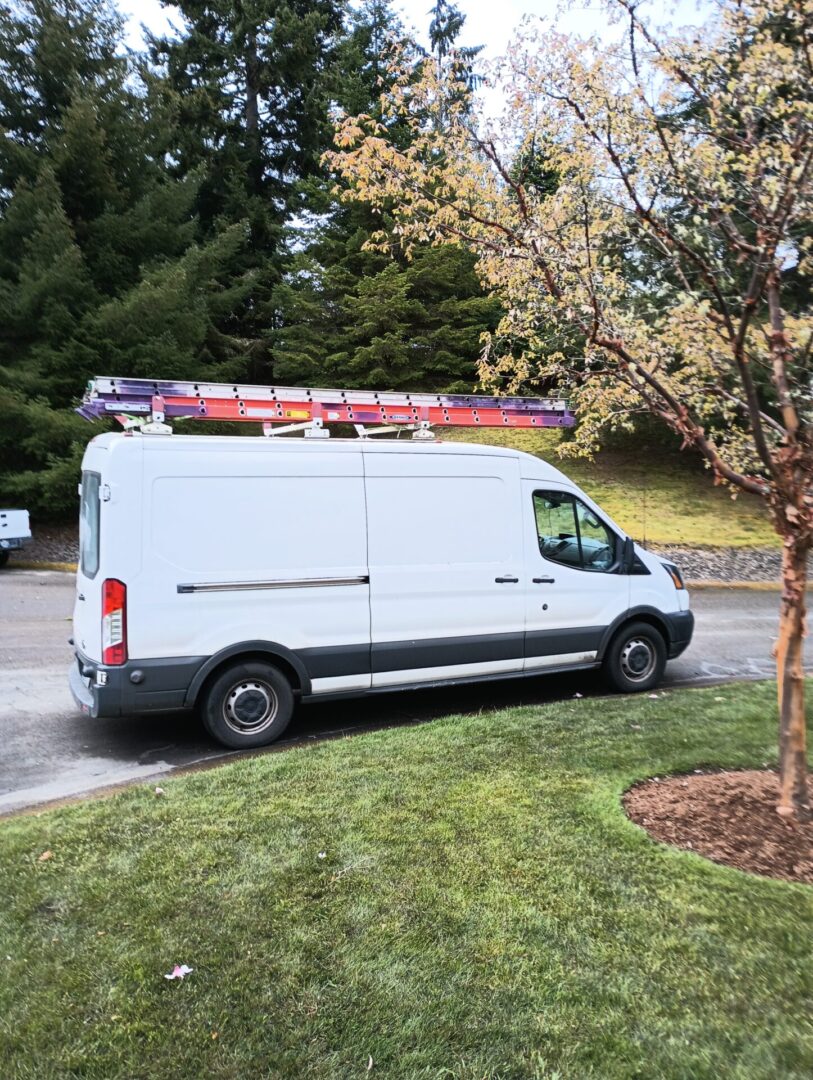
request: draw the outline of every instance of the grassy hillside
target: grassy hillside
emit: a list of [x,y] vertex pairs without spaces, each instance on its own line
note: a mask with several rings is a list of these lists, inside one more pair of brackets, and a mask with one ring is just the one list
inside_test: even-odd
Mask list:
[[[215,1078],[448,1080],[630,1080],[633,1076],[667,1080],[807,1080],[813,1073],[813,974],[809,952],[813,923],[813,889],[745,874],[654,842],[622,813],[620,795],[634,780],[706,764],[745,766],[775,761],[775,688],[766,683],[629,698],[584,699],[434,721],[249,759],[163,784],[163,796],[147,785],[101,801],[0,823],[0,1076],[17,1079]],[[195,969],[183,982],[164,979],[176,963]]]
[[592,460],[559,458],[560,430],[535,430],[467,429],[463,431],[443,431],[443,439],[509,446],[540,456],[562,470],[591,496],[635,539],[659,543],[723,546],[779,546],[779,542],[759,499],[743,494],[733,501],[729,489],[714,485],[710,473],[702,468],[693,454],[658,451],[604,450]]

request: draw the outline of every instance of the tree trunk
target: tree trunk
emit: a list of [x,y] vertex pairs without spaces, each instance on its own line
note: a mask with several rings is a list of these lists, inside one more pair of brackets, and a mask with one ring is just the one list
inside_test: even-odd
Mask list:
[[246,34],[245,65],[246,86],[245,107],[246,136],[249,159],[249,178],[251,186],[251,193],[256,196],[262,195],[263,183],[263,160],[259,118],[259,95],[260,91],[259,60],[257,53],[257,39],[256,32],[252,27]]
[[807,545],[786,537],[782,561],[782,591],[779,631],[776,652],[779,714],[780,798],[776,811],[782,816],[805,820],[811,818],[807,786],[806,732],[804,693],[803,640],[806,628],[806,609]]

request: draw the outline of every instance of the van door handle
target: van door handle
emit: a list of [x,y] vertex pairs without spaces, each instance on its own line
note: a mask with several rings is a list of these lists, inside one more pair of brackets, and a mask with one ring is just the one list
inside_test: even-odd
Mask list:
[[85,601],[86,598],[85,598],[84,594],[78,592],[77,596],[77,600],[80,601]]
[[539,577],[537,578],[533,578],[533,583],[543,584],[554,584],[556,579],[545,577],[546,578]]
[[519,580],[518,577],[508,576],[495,577],[495,583],[518,583]]

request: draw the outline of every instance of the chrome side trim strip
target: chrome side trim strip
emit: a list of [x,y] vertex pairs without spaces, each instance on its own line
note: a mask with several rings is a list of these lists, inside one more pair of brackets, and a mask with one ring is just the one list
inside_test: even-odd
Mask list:
[[238,582],[191,583],[177,584],[177,593],[221,592],[226,591],[246,591],[276,589],[305,588],[363,585],[369,584],[369,576],[360,576],[356,577],[335,577],[288,579],[278,579]]

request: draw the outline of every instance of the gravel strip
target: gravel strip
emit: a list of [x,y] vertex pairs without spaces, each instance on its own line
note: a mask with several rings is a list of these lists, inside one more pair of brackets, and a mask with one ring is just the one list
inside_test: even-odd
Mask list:
[[[733,548],[691,547],[676,545],[647,545],[648,549],[676,563],[687,580],[727,582],[735,581],[778,582],[780,577],[781,555],[780,550],[771,548]],[[75,525],[33,526],[33,539],[16,558],[33,562],[76,562],[79,554],[78,531]]]
[[674,562],[687,580],[728,582],[737,581],[769,582],[778,583],[781,575],[781,550],[772,548],[728,548],[690,547],[674,545],[647,545],[648,549]]
[[39,526],[32,524],[32,540],[28,542],[22,550],[12,557],[10,564],[12,567],[15,559],[28,562],[62,562],[73,563],[78,560],[79,552],[78,527],[74,525],[55,525]]

